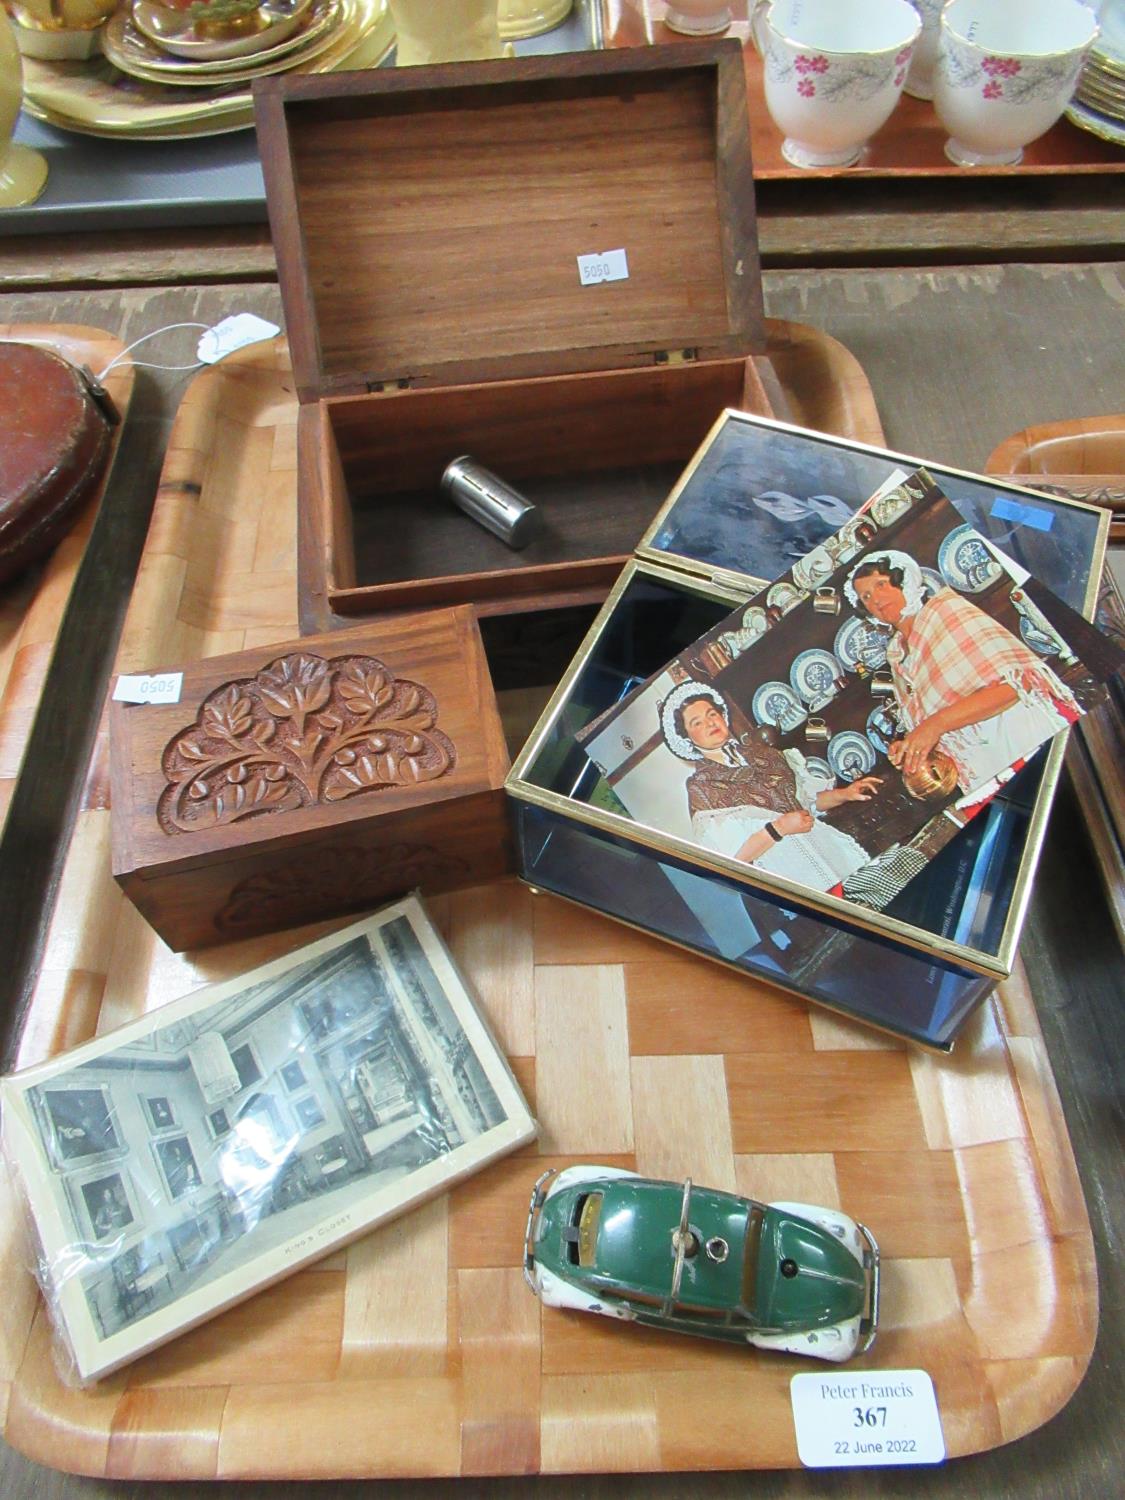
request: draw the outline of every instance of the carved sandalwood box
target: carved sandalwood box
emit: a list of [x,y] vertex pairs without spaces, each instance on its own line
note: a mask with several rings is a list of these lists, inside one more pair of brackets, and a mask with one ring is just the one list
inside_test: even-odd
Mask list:
[[[495,615],[603,598],[680,471],[725,405],[769,412],[767,389],[776,390],[766,356],[743,61],[736,41],[337,75],[277,75],[255,84],[257,125],[298,397],[301,628],[311,632],[390,609],[461,602]],[[452,507],[439,488],[445,466],[466,453],[524,493],[544,522],[526,549],[515,552]]]
[[177,952],[366,908],[409,889],[436,891],[501,874],[510,860],[502,787],[508,759],[477,627],[469,609],[455,608],[397,617],[378,626],[200,661],[185,668],[181,700],[174,705],[111,704],[113,874],[152,926]]

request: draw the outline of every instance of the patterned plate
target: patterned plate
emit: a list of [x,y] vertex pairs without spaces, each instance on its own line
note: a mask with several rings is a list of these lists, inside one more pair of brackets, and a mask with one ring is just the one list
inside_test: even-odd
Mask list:
[[835,696],[839,689],[840,667],[832,653],[822,649],[809,649],[800,653],[793,662],[790,672],[790,683],[807,705],[821,707]]
[[769,725],[777,728],[784,733],[788,733],[800,727],[807,717],[806,712],[797,694],[789,684],[779,681],[768,681],[760,686],[753,696],[752,712],[759,725]]
[[803,591],[787,580],[783,579],[773,584],[766,594],[766,605],[776,607],[783,615],[808,598],[808,593]]
[[1125,125],[1109,117],[1082,104],[1075,100],[1066,109],[1065,116],[1072,123],[1101,139],[1120,146],[1125,146]]
[[853,730],[845,730],[832,737],[827,749],[827,758],[834,772],[839,779],[850,783],[871,772],[876,764],[876,751],[866,736]]
[[925,586],[925,591],[927,599],[947,586],[944,579],[939,572],[931,568],[923,567],[921,571]]
[[724,631],[719,640],[734,660],[758,640],[767,628],[768,622],[765,610],[762,606],[752,605],[743,612],[740,628]]
[[792,579],[799,588],[810,591],[830,577],[834,569],[832,556],[827,547],[822,545],[815,548],[795,564],[791,571]]
[[896,729],[885,707],[881,705],[873,709],[868,717],[866,725],[866,737],[875,750],[886,756],[891,740],[897,737]]
[[1050,656],[1057,653],[1057,643],[1048,635],[1039,629],[1025,616],[1020,617],[1020,635],[1027,646],[1044,656]]
[[938,564],[942,576],[948,585],[962,592],[979,593],[1001,576],[1003,570],[978,533],[969,524],[963,524],[950,532],[941,543],[938,554]]
[[841,666],[854,673],[860,663],[873,672],[883,666],[886,660],[887,635],[871,626],[862,616],[850,616],[838,630],[834,642],[834,653]]
[[805,767],[808,773],[830,785],[834,785],[836,778],[827,760],[820,757],[811,757],[805,756]]

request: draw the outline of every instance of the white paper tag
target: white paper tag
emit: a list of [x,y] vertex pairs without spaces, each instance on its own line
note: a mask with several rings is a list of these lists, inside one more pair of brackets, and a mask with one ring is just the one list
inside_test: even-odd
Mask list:
[[183,677],[183,672],[168,672],[160,674],[119,675],[112,696],[114,701],[138,704],[174,704],[180,700]]
[[945,1445],[932,1379],[924,1370],[908,1369],[793,1375],[791,1382],[791,1397],[799,1457],[806,1467],[932,1464],[945,1460]]
[[197,358],[205,364],[214,364],[226,356],[248,345],[276,336],[280,331],[279,326],[248,312],[229,316],[202,334],[197,347]]
[[621,248],[604,252],[579,255],[577,259],[580,281],[583,286],[628,279],[629,275],[625,248]]

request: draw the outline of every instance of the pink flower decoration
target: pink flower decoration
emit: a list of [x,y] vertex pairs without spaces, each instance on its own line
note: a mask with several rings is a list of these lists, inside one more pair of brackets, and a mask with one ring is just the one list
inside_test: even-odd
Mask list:
[[899,52],[895,58],[895,66],[900,68],[909,61],[913,51],[913,47],[905,47]]
[[1018,59],[1010,58],[989,57],[983,61],[982,66],[984,71],[994,77],[1013,77],[1021,71],[1022,65]]
[[897,88],[903,84],[906,76],[907,69],[903,68],[895,75],[894,82],[894,87]]
[[989,99],[994,99],[1002,97],[1003,92],[1002,85],[994,79],[988,82],[982,87],[982,96]]
[[811,66],[813,71],[819,74],[825,73],[828,69],[829,64],[826,58],[822,56],[817,56],[811,59]]
[[795,68],[801,74],[812,73],[822,74],[828,70],[828,60],[822,56],[808,56],[801,54],[795,59]]
[[815,82],[807,78],[802,78],[797,85],[797,92],[803,96],[808,97],[815,96],[816,90]]

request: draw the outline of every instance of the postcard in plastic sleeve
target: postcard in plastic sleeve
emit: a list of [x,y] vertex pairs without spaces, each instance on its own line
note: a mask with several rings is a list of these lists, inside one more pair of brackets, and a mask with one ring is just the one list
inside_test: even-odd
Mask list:
[[348,928],[240,977],[196,992],[93,1042],[2,1081],[4,1152],[25,1198],[38,1242],[39,1280],[67,1354],[62,1371],[82,1383],[99,1377],[432,1196],[535,1136],[535,1126],[509,1068],[420,901],[409,897]]

